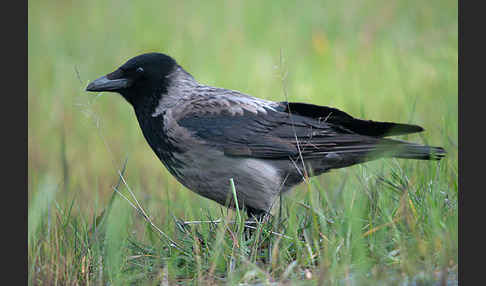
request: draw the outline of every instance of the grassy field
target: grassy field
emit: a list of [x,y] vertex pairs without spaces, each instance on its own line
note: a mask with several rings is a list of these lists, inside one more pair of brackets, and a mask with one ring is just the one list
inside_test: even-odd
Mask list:
[[[28,3],[29,14],[28,81],[28,271],[30,285],[127,285],[221,284],[240,285],[281,283],[287,285],[453,285],[457,284],[458,240],[458,33],[457,1],[245,1],[32,1]],[[258,225],[251,236],[244,231],[236,213],[185,189],[169,174],[150,149],[142,135],[132,109],[121,97],[113,94],[95,95],[83,91],[89,81],[110,72],[135,55],[154,51],[168,53],[202,83],[241,91],[264,99],[279,100],[300,101],[335,107],[361,118],[419,124],[426,132],[399,138],[446,148],[448,156],[439,162],[386,159],[334,171],[312,179],[282,198],[282,211],[265,224]],[[142,216],[125,198],[142,207],[147,217]],[[203,222],[220,219],[219,223]],[[201,221],[195,225],[186,221]]]

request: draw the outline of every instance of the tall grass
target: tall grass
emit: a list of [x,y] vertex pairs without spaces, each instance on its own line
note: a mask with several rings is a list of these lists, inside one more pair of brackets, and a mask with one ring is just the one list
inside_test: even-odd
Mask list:
[[[76,285],[124,284],[163,285],[179,283],[200,284],[225,284],[286,282],[290,284],[374,285],[454,283],[457,271],[457,193],[457,130],[457,1],[282,1],[276,2],[248,1],[171,1],[29,1],[29,78],[28,177],[29,205],[28,252],[30,284]],[[426,128],[424,133],[400,137],[406,140],[444,147],[449,155],[439,162],[386,159],[334,171],[310,180],[282,198],[281,211],[268,221],[244,229],[236,213],[186,190],[167,172],[145,142],[130,106],[117,95],[96,96],[83,91],[88,81],[112,71],[130,57],[149,51],[165,52],[172,56],[202,83],[238,90],[258,97],[274,100],[302,101],[335,107],[361,118],[418,124]],[[132,200],[131,191],[147,214],[142,216],[120,194]]]

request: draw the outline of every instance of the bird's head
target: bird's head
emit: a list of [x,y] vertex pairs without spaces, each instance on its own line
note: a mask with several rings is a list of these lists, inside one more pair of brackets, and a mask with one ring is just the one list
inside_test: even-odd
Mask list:
[[124,64],[114,71],[93,81],[87,86],[86,91],[97,92],[107,91],[108,92],[116,92],[120,94],[129,102],[134,105],[145,97],[165,93],[170,80],[168,77],[177,66],[176,61],[169,56],[159,53],[147,53],[132,58]]

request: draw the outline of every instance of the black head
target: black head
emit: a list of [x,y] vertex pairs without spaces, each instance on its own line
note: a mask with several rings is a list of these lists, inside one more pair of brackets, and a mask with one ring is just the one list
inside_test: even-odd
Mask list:
[[91,82],[87,87],[85,91],[99,92],[104,91],[120,93],[127,101],[134,105],[144,97],[166,92],[169,79],[167,77],[174,69],[177,65],[176,61],[169,56],[159,53],[147,53],[132,58],[116,70]]

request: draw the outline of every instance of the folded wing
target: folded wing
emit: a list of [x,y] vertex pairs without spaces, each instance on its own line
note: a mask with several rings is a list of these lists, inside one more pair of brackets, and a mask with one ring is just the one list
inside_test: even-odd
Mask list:
[[[438,159],[443,152],[441,148],[430,147],[396,140],[387,139],[382,137],[423,131],[421,127],[414,125],[370,121],[357,119],[337,109],[309,104],[280,102],[278,103],[262,102],[258,109],[246,106],[240,102],[225,100],[223,105],[213,100],[208,106],[198,101],[198,108],[191,108],[191,112],[183,112],[184,116],[178,119],[178,125],[185,129],[194,136],[212,146],[221,150],[228,156],[239,156],[270,159],[296,158],[301,155],[303,159],[320,158],[330,154],[341,158],[361,156],[388,156],[419,159]],[[232,112],[236,106],[241,112]]]

